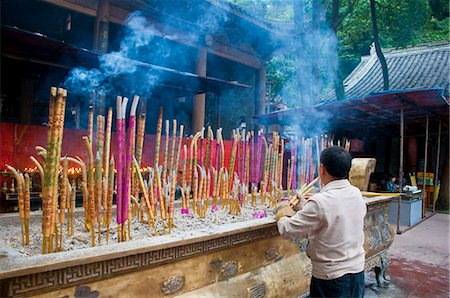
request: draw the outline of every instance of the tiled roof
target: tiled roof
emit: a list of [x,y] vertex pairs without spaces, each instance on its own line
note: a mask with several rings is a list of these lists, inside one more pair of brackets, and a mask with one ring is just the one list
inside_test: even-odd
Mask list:
[[[389,74],[389,86],[390,90],[398,90],[416,88],[432,88],[439,87],[444,89],[444,96],[448,97],[449,95],[450,43],[448,42],[437,44],[431,44],[413,48],[397,50],[383,50],[387,62]],[[358,65],[344,81],[345,95],[345,99],[364,97],[371,93],[383,91],[383,80],[381,66],[373,49],[370,56],[365,56]],[[320,101],[332,101],[336,100],[335,90],[333,90],[324,95]]]

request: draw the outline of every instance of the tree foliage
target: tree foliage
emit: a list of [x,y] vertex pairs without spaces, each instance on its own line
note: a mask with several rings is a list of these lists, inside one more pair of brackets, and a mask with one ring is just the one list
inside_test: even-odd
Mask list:
[[[376,0],[380,42],[383,48],[402,48],[435,41],[449,40],[449,9],[448,0]],[[338,54],[339,66],[337,76],[342,80],[349,74],[360,61],[362,55],[369,55],[370,47],[373,42],[370,13],[370,0],[343,0],[337,1],[339,5],[339,19],[337,24],[332,24],[331,19],[333,4],[337,0],[321,0],[326,10],[324,15],[331,28],[335,29],[338,39]],[[271,20],[284,21],[288,22],[293,20],[293,6],[298,1],[303,1],[307,14],[313,0],[228,0],[252,11],[257,15]],[[272,97],[281,94],[289,94],[288,90],[291,89],[291,78],[296,72],[295,58],[290,53],[286,55],[275,57],[267,65],[267,79],[273,83]],[[312,17],[305,15],[305,19]],[[330,88],[330,86],[323,86],[323,88]]]

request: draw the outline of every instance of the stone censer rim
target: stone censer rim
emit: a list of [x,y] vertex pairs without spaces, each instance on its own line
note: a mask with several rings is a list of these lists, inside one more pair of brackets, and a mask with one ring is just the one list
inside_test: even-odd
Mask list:
[[246,232],[272,227],[276,225],[275,217],[271,216],[265,218],[227,224],[217,227],[214,233],[198,230],[194,230],[180,240],[179,235],[166,235],[144,239],[133,240],[128,242],[116,243],[102,246],[85,248],[76,250],[55,253],[21,258],[11,257],[0,258],[0,280],[13,277],[59,269],[68,267],[120,258],[126,256],[138,254],[170,248],[197,242],[201,242]]

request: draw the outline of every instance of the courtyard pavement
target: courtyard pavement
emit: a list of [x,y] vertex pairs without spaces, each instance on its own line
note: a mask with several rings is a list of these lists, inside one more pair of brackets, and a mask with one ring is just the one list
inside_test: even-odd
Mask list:
[[[406,231],[399,235],[395,234],[394,242],[389,249],[390,264],[387,273],[391,280],[390,285],[386,288],[377,288],[374,290],[369,287],[366,288],[365,297],[432,297],[450,297],[450,281],[449,277],[450,265],[449,257],[450,225],[450,215],[446,214],[437,213],[414,227]],[[369,273],[366,277],[366,283],[367,285],[375,281],[373,273]],[[396,231],[395,225],[393,230]]]

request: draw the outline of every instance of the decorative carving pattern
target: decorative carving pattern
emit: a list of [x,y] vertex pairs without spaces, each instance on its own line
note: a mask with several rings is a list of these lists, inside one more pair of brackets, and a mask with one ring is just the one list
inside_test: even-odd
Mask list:
[[388,224],[386,215],[388,211],[385,204],[381,204],[380,203],[381,207],[377,205],[371,206],[373,208],[369,208],[368,212],[365,218],[364,235],[365,233],[365,242],[364,246],[366,251],[366,256],[371,256],[376,254],[382,251],[387,249],[393,242],[394,234],[392,227]]
[[273,247],[271,248],[269,248],[266,252],[266,257],[267,261],[271,261],[276,259],[278,257],[279,253],[277,249],[278,248]]
[[267,290],[265,283],[261,283],[248,288],[249,298],[261,298],[265,297]]
[[228,278],[233,276],[237,274],[238,270],[238,262],[235,260],[231,260],[233,261],[230,261],[223,263],[221,271],[224,277]]
[[[95,280],[108,278],[131,271],[147,269],[162,264],[176,261],[207,252],[221,249],[235,245],[250,242],[255,240],[268,238],[278,235],[276,224],[263,229],[259,229],[194,243],[137,254],[88,264],[84,264],[60,269],[56,270],[48,271],[1,280],[1,296],[6,296],[27,295],[40,293],[44,293],[51,290],[56,287],[63,288],[77,285]],[[236,263],[236,273],[237,271],[237,261]]]
[[220,259],[216,259],[212,261],[211,260],[211,265],[212,269],[217,271],[218,269],[219,271],[222,265],[222,260]]
[[376,255],[371,257],[367,259],[366,258],[364,271],[368,272],[369,271],[370,271],[376,267],[380,267],[381,265],[381,259],[379,255]]
[[174,294],[183,288],[185,284],[185,277],[183,276],[173,276],[163,282],[161,289],[162,292],[166,295],[172,295]]

